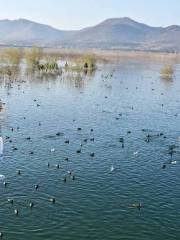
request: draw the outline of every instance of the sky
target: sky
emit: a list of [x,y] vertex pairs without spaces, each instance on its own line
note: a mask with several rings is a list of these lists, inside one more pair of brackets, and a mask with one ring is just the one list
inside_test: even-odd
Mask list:
[[0,19],[16,19],[23,18],[50,25],[56,28],[64,30],[75,30],[90,26],[95,25],[108,18],[129,17],[137,21],[145,23],[152,26],[159,26],[180,25],[180,0],[0,0]]

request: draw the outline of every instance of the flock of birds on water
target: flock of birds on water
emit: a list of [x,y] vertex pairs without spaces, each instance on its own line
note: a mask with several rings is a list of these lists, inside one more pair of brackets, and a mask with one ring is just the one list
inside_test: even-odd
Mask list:
[[[161,166],[162,170],[166,168],[168,164],[175,164],[178,162],[174,160],[173,161],[173,156],[177,151],[178,146],[173,144],[169,146],[167,150],[170,157],[169,161],[168,161]],[[149,144],[155,138],[160,137],[165,139],[167,138],[163,132],[161,132],[154,134],[149,133],[149,130],[145,129],[141,129],[143,130],[141,131],[145,133],[145,137],[144,141]],[[3,159],[4,147],[4,142],[7,141],[10,143],[13,143],[12,139],[8,136],[3,136],[5,137],[0,136],[0,159]],[[13,84],[18,82],[18,90],[20,90],[21,83],[22,84],[27,82],[25,81],[15,80],[14,82],[11,78],[5,86],[5,87],[9,88],[7,89],[13,88]],[[62,180],[65,183],[70,179],[74,181],[76,177],[73,171],[69,170]],[[77,154],[81,154],[82,146],[89,141],[94,142],[95,138],[93,137],[88,138],[84,138],[81,144],[80,143],[80,147],[76,152]],[[5,180],[6,179],[4,175],[0,175],[0,180],[5,188],[7,188],[10,183]],[[140,202],[138,203],[133,203],[133,204],[128,207],[130,208],[135,208],[139,210],[144,206],[140,203]],[[113,77],[113,73],[111,73],[106,75],[102,75],[103,81],[105,83],[107,79],[111,79]],[[6,104],[1,98],[0,101],[0,113],[6,108]],[[121,147],[124,148],[125,146],[125,139],[124,137],[120,137],[118,141],[119,141]],[[57,203],[55,197],[49,197],[48,201],[53,204]],[[19,216],[20,212],[20,208],[15,208],[13,213],[17,216]],[[14,200],[13,198],[9,198],[8,197],[7,202],[13,206],[14,204]],[[109,170],[109,173],[113,173],[116,169],[115,166],[112,165]],[[20,129],[20,127],[13,127],[9,129],[12,133],[15,131]],[[34,205],[35,205],[34,202],[29,202],[28,208],[33,209]],[[34,102],[36,107],[40,107],[41,105],[39,104],[37,99],[33,99]],[[23,173],[21,169],[17,169],[17,174],[18,176],[23,175]],[[37,192],[40,187],[40,184],[36,184],[35,183],[34,188]],[[63,135],[63,133],[61,132],[56,132],[55,137],[59,137]],[[140,156],[139,155],[139,152],[136,151],[132,154],[136,157]],[[91,158],[95,157],[95,153],[91,151],[90,156]],[[13,145],[12,148],[13,151],[18,151],[17,147]],[[122,113],[120,113],[116,118],[116,120],[119,120],[122,115]],[[32,141],[32,140],[31,136],[27,136],[26,139],[28,141]],[[56,150],[57,149],[54,148],[50,149],[51,154],[52,153],[56,151]],[[69,145],[70,141],[71,140],[67,139],[64,143]],[[53,166],[58,169],[60,168],[60,164],[57,164]],[[47,162],[47,168],[50,168],[51,166],[50,162]],[[3,232],[0,232],[0,238],[3,238],[4,235]],[[77,130],[78,132],[82,131],[82,127],[78,127]],[[105,84],[106,88],[110,88],[111,86]],[[90,132],[93,133],[95,129],[90,129]],[[32,151],[28,153],[32,155],[35,153]],[[43,124],[40,122],[38,123],[39,127]],[[131,131],[127,131],[127,134],[131,134]],[[175,117],[179,116],[175,113]],[[68,161],[68,157],[64,160]],[[131,107],[132,111],[135,108]],[[23,116],[24,120],[26,119],[25,115],[24,117]],[[73,119],[74,123],[77,120]],[[153,92],[156,89],[152,89]],[[10,95],[9,91],[7,95]],[[109,98],[106,95],[105,98]],[[54,136],[48,136],[50,137],[54,137]],[[164,104],[162,104],[163,108]],[[138,87],[135,88],[138,89]],[[160,94],[163,95],[163,93]],[[180,136],[179,139],[180,141]]]

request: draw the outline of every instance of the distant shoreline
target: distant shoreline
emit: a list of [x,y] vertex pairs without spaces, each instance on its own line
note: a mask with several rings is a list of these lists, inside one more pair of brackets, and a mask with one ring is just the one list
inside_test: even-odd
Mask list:
[[75,57],[80,56],[84,54],[94,54],[97,59],[103,60],[107,61],[120,60],[123,58],[141,58],[163,60],[180,60],[180,53],[160,52],[150,51],[146,51],[126,50],[118,50],[112,49],[114,50],[90,49],[64,49],[48,48],[44,48],[44,52],[45,54],[49,54],[56,55],[62,57]]
[[[107,61],[115,61],[128,58],[131,59],[137,58],[140,59],[162,60],[168,61],[166,60],[180,61],[180,53],[167,52],[163,51],[153,51],[129,50],[109,49],[90,49],[60,48],[50,48],[42,47],[45,55],[50,55],[65,58],[74,58],[80,56],[84,54],[93,54],[98,60]],[[21,49],[32,48],[30,47],[25,47],[5,46],[0,46],[0,55],[2,50],[6,48],[17,48]]]

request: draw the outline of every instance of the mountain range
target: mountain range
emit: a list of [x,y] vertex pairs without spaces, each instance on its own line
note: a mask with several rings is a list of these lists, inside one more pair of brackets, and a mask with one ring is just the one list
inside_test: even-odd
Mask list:
[[129,18],[125,17],[123,18],[114,18],[108,19],[94,26],[74,31],[67,31],[56,29],[50,26],[23,19],[11,20],[6,19],[4,20],[0,20],[0,45],[27,46],[31,46],[35,44],[41,46],[46,47],[69,48],[88,48],[111,49],[137,50],[154,51],[161,51],[180,52],[180,26],[176,25],[165,27],[152,27],[142,23],[137,22]]

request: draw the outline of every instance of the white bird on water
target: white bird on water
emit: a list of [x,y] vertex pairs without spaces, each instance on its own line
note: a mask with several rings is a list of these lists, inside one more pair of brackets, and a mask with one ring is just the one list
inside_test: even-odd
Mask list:
[[53,148],[52,147],[51,152],[54,152],[56,150]]
[[110,171],[111,172],[113,172],[115,170],[114,166],[111,166]]
[[136,151],[135,153],[134,151],[134,156],[138,156],[138,151]]
[[5,177],[5,176],[0,174],[0,181],[4,181]]
[[0,137],[0,157],[4,156],[3,155],[3,139],[4,138]]

